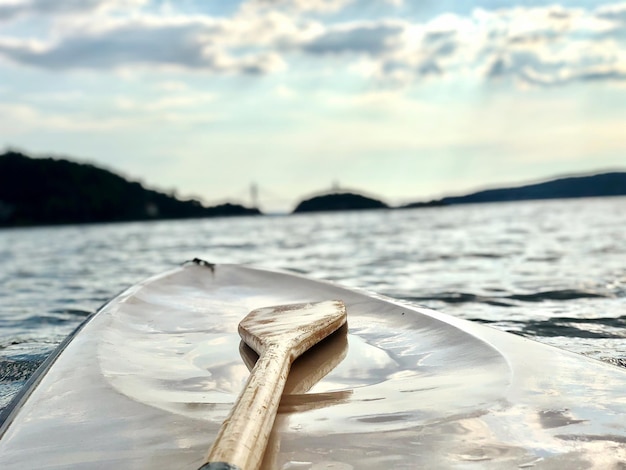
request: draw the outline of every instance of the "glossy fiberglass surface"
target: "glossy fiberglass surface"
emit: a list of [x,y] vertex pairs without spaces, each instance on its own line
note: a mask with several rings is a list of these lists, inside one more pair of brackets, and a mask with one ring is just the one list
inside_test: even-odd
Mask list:
[[236,325],[249,311],[267,306],[328,300],[344,300],[348,313],[348,325],[294,362],[263,465],[267,469],[494,468],[610,468],[626,461],[626,371],[463,320],[292,275],[237,266],[217,265],[214,270],[191,264],[136,285],[105,306],[69,344],[11,420],[0,440],[0,468],[64,468],[193,469],[199,466],[256,360],[256,353],[240,342]]

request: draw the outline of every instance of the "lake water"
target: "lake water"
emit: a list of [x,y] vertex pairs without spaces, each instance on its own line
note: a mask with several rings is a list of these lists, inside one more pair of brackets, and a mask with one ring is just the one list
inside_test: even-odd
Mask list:
[[6,405],[36,368],[69,333],[104,302],[128,286],[197,256],[216,263],[245,263],[259,266],[294,270],[312,277],[373,291],[475,321],[619,365],[626,365],[626,198],[541,201],[457,206],[399,211],[348,212],[328,214],[72,226],[0,230],[0,409]]

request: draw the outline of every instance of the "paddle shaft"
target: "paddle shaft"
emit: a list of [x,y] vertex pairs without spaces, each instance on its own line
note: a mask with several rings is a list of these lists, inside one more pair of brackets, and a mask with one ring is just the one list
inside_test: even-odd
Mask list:
[[259,468],[266,448],[289,371],[293,360],[288,347],[276,345],[270,347],[262,353],[253,369],[243,390],[230,414],[224,422],[207,456],[207,463],[201,467],[201,470],[235,469],[252,470]]

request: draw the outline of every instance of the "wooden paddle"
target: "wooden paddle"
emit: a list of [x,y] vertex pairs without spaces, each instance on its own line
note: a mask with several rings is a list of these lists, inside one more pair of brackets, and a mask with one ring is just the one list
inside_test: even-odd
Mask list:
[[[336,405],[347,402],[353,394],[353,389],[311,393],[306,393],[328,374],[332,372],[347,356],[348,350],[347,324],[344,325],[304,353],[293,362],[282,394],[273,428],[264,452],[261,468],[266,469],[276,469],[280,468],[278,461],[281,445],[281,432],[274,432],[276,427],[281,427],[281,423],[289,422],[291,413],[298,413]],[[241,341],[239,351],[244,362],[249,371],[253,369],[259,357],[245,342]]]
[[203,465],[199,470],[256,470],[260,465],[274,421],[284,387],[292,362],[311,347],[338,329],[346,322],[346,306],[340,301],[328,301],[315,303],[287,305],[257,309],[249,313],[239,324],[239,334],[246,343],[260,355],[242,392],[235,403],[231,413],[223,423]]

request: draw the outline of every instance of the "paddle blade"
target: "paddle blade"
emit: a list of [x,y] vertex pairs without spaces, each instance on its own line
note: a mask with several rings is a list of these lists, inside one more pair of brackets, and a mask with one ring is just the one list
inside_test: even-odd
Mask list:
[[344,325],[347,317],[344,303],[339,300],[321,302],[284,305],[257,309],[249,313],[239,324],[239,333],[243,341],[260,355],[267,349],[271,347],[279,347],[288,349],[292,361],[311,347]]

